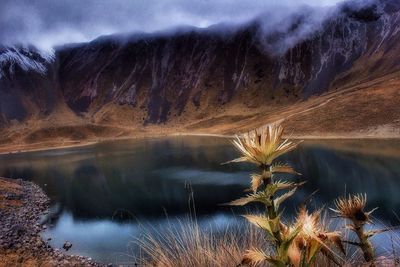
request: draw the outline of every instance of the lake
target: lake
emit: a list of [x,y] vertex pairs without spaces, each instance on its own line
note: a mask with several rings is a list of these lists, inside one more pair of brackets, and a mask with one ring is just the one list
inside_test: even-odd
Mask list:
[[[59,249],[66,240],[74,245],[67,253],[85,255],[102,262],[127,262],[138,250],[129,243],[141,235],[146,224],[161,228],[166,224],[187,216],[194,207],[200,226],[221,229],[242,220],[238,215],[244,213],[243,209],[220,205],[245,195],[244,190],[249,187],[249,174],[256,170],[253,165],[240,163],[225,165],[220,164],[239,156],[229,139],[214,137],[175,137],[107,142],[84,147],[3,155],[0,156],[0,176],[30,180],[40,185],[51,199],[51,211],[47,218],[51,226],[43,233],[44,238],[51,237],[50,244]],[[374,214],[378,223],[395,224],[399,222],[397,215],[400,211],[400,140],[369,140],[305,141],[295,150],[279,159],[290,164],[303,176],[291,177],[291,181],[308,181],[285,205],[286,215],[293,216],[297,207],[315,190],[319,190],[312,199],[311,207],[332,206],[332,202],[337,196],[349,193],[368,193],[369,208],[380,206]],[[377,236],[374,240],[384,247],[383,238]],[[194,206],[188,203],[193,194]]]

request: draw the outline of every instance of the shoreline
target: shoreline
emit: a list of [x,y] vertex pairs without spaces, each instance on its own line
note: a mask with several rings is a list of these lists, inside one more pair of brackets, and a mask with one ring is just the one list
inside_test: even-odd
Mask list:
[[[108,138],[99,138],[95,140],[69,141],[70,145],[64,145],[65,141],[60,144],[56,143],[55,145],[45,146],[50,142],[44,142],[22,145],[19,149],[8,149],[0,146],[0,155],[8,155],[35,152],[45,151],[60,150],[64,149],[86,147],[102,143],[125,140],[151,139],[158,138],[178,137],[185,136],[215,137],[222,138],[235,138],[236,135],[228,134],[223,134],[187,132],[177,132],[177,133],[145,135],[137,136],[128,136]],[[284,135],[283,137],[286,139],[313,141],[317,141],[321,140],[326,141],[349,140],[400,140],[400,135],[363,135],[349,133],[345,135],[341,134],[323,135]],[[30,148],[30,147],[38,145],[39,147]]]
[[87,266],[96,267],[105,265],[97,263],[86,257],[65,254],[59,249],[51,247],[47,241],[43,240],[40,234],[43,230],[47,228],[46,224],[40,223],[42,216],[48,213],[49,203],[49,199],[42,189],[37,185],[31,182],[18,179],[0,178],[0,266]]
[[[33,152],[48,151],[85,147],[107,142],[126,140],[131,140],[146,139],[172,137],[189,136],[211,137],[228,138],[234,138],[236,135],[228,134],[201,133],[191,132],[177,132],[177,133],[145,135],[135,136],[129,136],[110,138],[100,138],[96,140],[70,141],[73,144],[65,145],[65,140],[62,144],[48,145],[46,146],[49,142],[38,143],[22,145],[20,148],[7,150],[7,148],[0,148],[0,155],[9,155]],[[355,134],[349,133],[345,135],[341,134],[323,135],[284,135],[284,138],[289,139],[298,140],[300,139],[309,141],[316,140],[332,141],[339,140],[400,140],[400,136],[396,135],[381,135]]]

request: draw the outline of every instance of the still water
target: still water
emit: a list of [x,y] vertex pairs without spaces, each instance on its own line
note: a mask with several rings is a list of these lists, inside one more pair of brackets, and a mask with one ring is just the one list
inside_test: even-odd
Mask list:
[[[239,216],[244,210],[219,205],[243,196],[249,182],[248,175],[256,169],[250,164],[220,164],[239,156],[228,139],[213,137],[171,137],[165,138],[108,142],[85,147],[5,155],[0,156],[0,176],[31,180],[40,185],[51,198],[51,212],[48,219],[51,225],[43,234],[45,238],[52,237],[50,244],[59,249],[66,240],[73,244],[72,249],[67,253],[84,255],[103,262],[129,261],[130,256],[134,256],[136,250],[130,243],[142,234],[144,225],[151,225],[156,228],[186,216],[190,210],[189,200],[192,193],[197,217],[201,226],[221,229],[242,220]],[[293,215],[297,206],[313,192],[318,189],[309,205],[318,207],[322,205],[332,206],[332,201],[339,195],[350,193],[367,193],[371,208],[380,206],[374,215],[385,224],[398,224],[398,215],[400,211],[400,140],[349,140],[345,141],[308,141],[301,144],[298,149],[281,158],[281,161],[291,163],[303,176],[289,178],[295,181],[308,181],[285,206],[286,214]]]

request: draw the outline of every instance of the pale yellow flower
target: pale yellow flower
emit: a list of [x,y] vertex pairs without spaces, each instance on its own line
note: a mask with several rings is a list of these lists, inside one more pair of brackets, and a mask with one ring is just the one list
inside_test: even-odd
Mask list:
[[262,166],[270,166],[274,160],[280,156],[296,148],[299,142],[294,142],[282,138],[283,131],[284,129],[280,123],[273,123],[249,132],[245,133],[240,136],[236,136],[236,140],[232,141],[237,149],[241,152],[242,156],[230,162],[242,162],[246,161]]

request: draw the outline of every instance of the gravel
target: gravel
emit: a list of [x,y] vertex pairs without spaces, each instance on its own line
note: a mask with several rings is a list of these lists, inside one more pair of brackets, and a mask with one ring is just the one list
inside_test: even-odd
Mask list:
[[9,200],[18,200],[22,201],[22,205],[7,209],[0,209],[0,255],[14,252],[18,255],[25,255],[20,258],[31,257],[45,259],[46,264],[57,266],[108,266],[96,262],[91,259],[80,256],[65,255],[59,249],[55,249],[50,246],[47,239],[45,242],[40,236],[40,232],[48,227],[39,223],[40,216],[48,212],[49,204],[49,199],[40,187],[32,182],[25,181],[17,179],[12,181],[22,186],[22,194],[16,194],[0,191],[0,195],[3,194],[3,198]]

